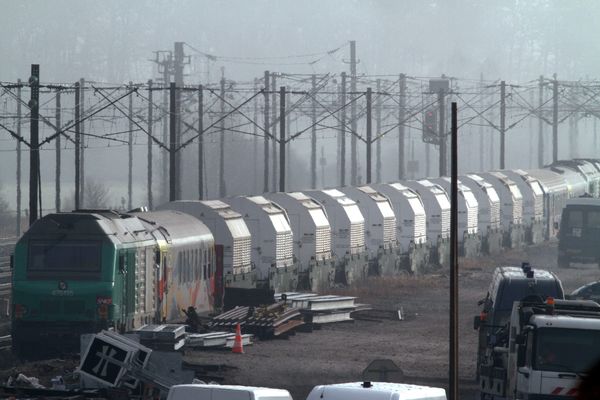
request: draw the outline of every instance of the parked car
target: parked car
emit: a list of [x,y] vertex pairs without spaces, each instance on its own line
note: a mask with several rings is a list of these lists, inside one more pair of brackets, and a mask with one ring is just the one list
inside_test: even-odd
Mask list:
[[567,299],[578,300],[592,300],[596,302],[600,302],[600,281],[594,281],[583,286],[575,290],[569,295],[566,296]]

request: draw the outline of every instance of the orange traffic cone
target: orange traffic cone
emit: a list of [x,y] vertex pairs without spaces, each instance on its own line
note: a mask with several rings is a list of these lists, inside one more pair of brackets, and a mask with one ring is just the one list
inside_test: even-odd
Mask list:
[[244,354],[242,339],[240,323],[239,325],[239,322],[236,326],[236,330],[233,348],[232,349],[232,353]]

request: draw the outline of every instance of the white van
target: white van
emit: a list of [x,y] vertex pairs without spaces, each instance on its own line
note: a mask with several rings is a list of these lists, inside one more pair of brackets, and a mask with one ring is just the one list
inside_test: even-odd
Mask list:
[[177,385],[171,387],[168,394],[167,400],[292,400],[291,396],[287,390],[257,387],[226,385],[185,384]]
[[440,388],[397,383],[377,382],[353,382],[351,383],[346,383],[327,385],[322,385],[314,387],[308,396],[306,400],[446,400],[446,394],[444,389]]

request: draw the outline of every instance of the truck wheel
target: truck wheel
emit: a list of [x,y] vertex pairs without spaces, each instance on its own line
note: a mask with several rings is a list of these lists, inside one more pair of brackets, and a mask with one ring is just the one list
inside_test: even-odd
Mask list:
[[557,263],[558,267],[561,268],[569,268],[570,266],[570,261],[568,257],[559,257]]

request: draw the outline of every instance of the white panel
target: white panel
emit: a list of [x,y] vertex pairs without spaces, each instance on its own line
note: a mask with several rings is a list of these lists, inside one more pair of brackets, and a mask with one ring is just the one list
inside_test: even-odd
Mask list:
[[329,228],[330,226],[329,222],[325,214],[321,208],[317,208],[313,209],[308,209],[310,216],[311,216],[316,227],[325,227]]

